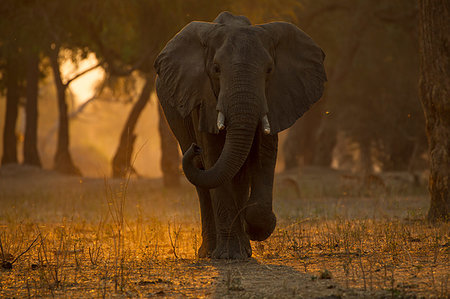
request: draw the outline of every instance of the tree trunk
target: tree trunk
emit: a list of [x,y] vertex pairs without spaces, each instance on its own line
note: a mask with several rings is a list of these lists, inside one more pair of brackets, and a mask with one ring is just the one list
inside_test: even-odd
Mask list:
[[284,163],[284,170],[286,171],[299,167],[299,161],[302,157],[303,165],[314,165],[314,160],[317,136],[317,132],[321,119],[322,104],[323,98],[319,102],[314,105],[310,111],[309,111],[301,118],[289,129],[287,137],[283,145]]
[[27,96],[26,103],[26,123],[23,154],[24,154],[24,164],[33,165],[41,167],[41,164],[37,148],[37,131],[38,109],[37,105],[38,93],[39,61],[39,53],[35,52],[30,52],[28,56],[26,95]]
[[413,141],[405,140],[398,140],[398,139],[387,145],[386,154],[385,158],[383,162],[383,171],[407,171],[414,151],[414,145]]
[[113,159],[112,164],[113,177],[118,178],[123,177],[130,171],[135,172],[131,159],[133,153],[134,143],[137,136],[133,133],[140,115],[148,101],[154,84],[154,76],[147,76],[145,84],[137,101],[134,105],[128,117],[121,134],[118,147]]
[[331,118],[324,116],[328,114],[323,112],[319,128],[316,136],[317,142],[313,163],[314,165],[328,168],[331,167],[332,162],[333,158],[333,151],[337,143],[337,132],[336,123]]
[[1,161],[2,165],[18,162],[17,157],[17,146],[16,125],[18,113],[19,95],[19,77],[15,60],[12,60],[10,55],[7,60],[6,73],[6,86],[7,90],[6,99],[6,111],[4,128],[3,143],[3,155]]
[[69,149],[69,133],[68,110],[66,100],[66,92],[67,86],[62,81],[58,59],[59,48],[57,46],[55,49],[51,49],[49,56],[54,77],[55,84],[57,92],[59,119],[57,147],[56,153],[54,159],[54,169],[62,173],[77,175],[81,175],[80,170],[74,165]]
[[371,152],[371,148],[370,139],[364,139],[359,141],[360,159],[360,167],[359,172],[361,172],[362,173],[364,177],[370,174],[372,174],[373,170],[373,164],[371,160],[372,157]]
[[180,159],[177,142],[172,133],[168,125],[163,112],[161,106],[158,105],[159,119],[159,130],[161,142],[161,168],[163,175],[163,181],[165,187],[176,187],[180,185]]
[[450,197],[449,191],[450,183],[450,100],[449,90],[450,81],[448,52],[450,52],[448,38],[450,30],[449,19],[450,2],[446,0],[419,0],[419,9],[420,51],[421,61],[420,95],[425,115],[430,158],[430,168],[429,189],[431,196],[430,208],[428,214],[428,219],[433,222],[440,220],[449,221]]

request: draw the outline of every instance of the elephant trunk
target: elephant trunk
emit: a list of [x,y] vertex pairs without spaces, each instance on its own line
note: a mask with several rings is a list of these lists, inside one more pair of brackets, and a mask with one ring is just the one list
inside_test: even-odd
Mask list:
[[232,179],[241,168],[246,160],[251,148],[259,118],[257,101],[254,96],[249,96],[248,94],[240,93],[234,95],[227,110],[227,130],[225,143],[221,154],[215,164],[209,170],[200,170],[194,164],[194,160],[195,156],[199,155],[201,150],[197,145],[193,144],[189,150],[185,152],[182,163],[184,172],[186,176],[191,183],[202,188],[212,189],[217,187]]

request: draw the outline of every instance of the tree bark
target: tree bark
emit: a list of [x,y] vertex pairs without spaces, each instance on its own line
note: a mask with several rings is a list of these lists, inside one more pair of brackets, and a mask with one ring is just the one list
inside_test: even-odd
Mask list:
[[163,112],[161,106],[158,105],[159,119],[159,130],[161,142],[161,168],[163,175],[163,182],[165,187],[176,187],[180,185],[180,157],[178,149],[178,145],[176,140],[173,135],[168,125]]
[[69,132],[68,111],[66,99],[66,92],[67,86],[62,81],[58,60],[59,48],[55,46],[55,49],[51,49],[49,56],[54,77],[55,84],[57,92],[59,119],[57,146],[56,153],[54,159],[54,169],[62,173],[77,175],[81,175],[80,171],[74,164],[69,149]]
[[30,52],[28,55],[27,67],[26,94],[27,97],[26,102],[26,123],[23,154],[24,154],[24,164],[32,165],[41,167],[41,162],[39,156],[37,147],[38,109],[37,105],[38,93],[39,64],[39,52]]
[[450,2],[446,0],[419,0],[420,57],[421,61],[420,70],[421,75],[419,84],[420,90],[420,96],[425,115],[430,158],[430,167],[429,190],[431,197],[430,207],[428,213],[428,219],[433,222],[441,220],[449,221],[450,197],[449,191],[450,179],[450,101],[449,88],[450,84],[449,63],[449,38]]
[[119,144],[113,159],[112,164],[113,177],[118,178],[123,177],[130,171],[135,172],[131,159],[133,153],[134,145],[137,136],[133,133],[140,115],[148,101],[154,84],[154,76],[149,75],[147,78],[138,100],[134,105],[127,119],[121,134]]
[[1,161],[2,165],[16,163],[18,162],[17,155],[17,146],[16,125],[18,113],[19,95],[20,95],[19,88],[19,82],[18,67],[15,60],[10,56],[7,60],[6,71],[6,86],[7,90],[6,97],[6,110],[3,139],[3,155]]

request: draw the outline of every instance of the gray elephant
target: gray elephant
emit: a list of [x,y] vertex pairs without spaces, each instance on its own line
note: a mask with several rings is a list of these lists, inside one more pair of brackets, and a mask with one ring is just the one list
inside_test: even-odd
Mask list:
[[212,22],[191,22],[169,41],[155,61],[155,67],[158,75],[156,85],[158,97],[168,122],[184,154],[182,164],[187,179],[196,186],[200,204],[202,228],[202,244],[199,250],[199,257],[243,259],[251,256],[250,240],[262,241],[270,236],[276,226],[276,218],[272,209],[272,192],[278,140],[277,133],[289,127],[310,108],[322,95],[326,78],[323,64],[324,54],[311,38],[293,24],[282,22],[252,25],[245,16],[235,16],[228,12],[223,12]]

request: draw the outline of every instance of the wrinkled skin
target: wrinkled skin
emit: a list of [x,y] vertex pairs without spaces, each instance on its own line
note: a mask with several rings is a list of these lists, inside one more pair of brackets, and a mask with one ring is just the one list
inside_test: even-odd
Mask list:
[[155,61],[155,67],[158,75],[156,84],[158,97],[168,122],[183,151],[183,169],[188,180],[196,186],[200,202],[203,241],[199,251],[199,257],[243,259],[251,256],[250,240],[264,240],[270,236],[276,226],[276,218],[272,209],[272,192],[278,140],[277,133],[289,127],[321,97],[326,76],[323,65],[324,55],[321,49],[301,30],[289,23],[277,22],[253,26],[247,18],[223,12],[212,23],[202,22],[192,22],[180,31],[166,46]]

